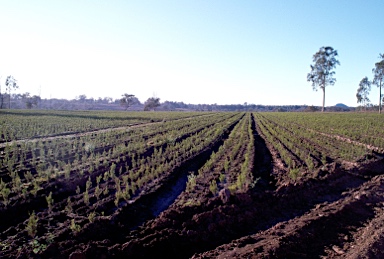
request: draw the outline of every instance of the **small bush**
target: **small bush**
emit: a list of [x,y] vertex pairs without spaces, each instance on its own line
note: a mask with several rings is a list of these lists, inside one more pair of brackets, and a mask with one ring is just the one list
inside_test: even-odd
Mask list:
[[68,197],[67,200],[67,204],[65,208],[65,211],[68,213],[72,213],[73,209],[72,207],[72,203],[70,197]]
[[81,229],[80,225],[76,224],[74,219],[72,219],[71,222],[70,228],[74,234],[76,234],[81,231]]
[[95,219],[96,215],[96,212],[91,212],[88,216],[88,218],[91,224],[92,223],[93,223]]
[[186,190],[190,192],[191,191],[193,190],[196,184],[196,174],[195,176],[192,172],[189,176],[188,174],[188,178]]
[[211,192],[214,196],[217,194],[218,189],[217,185],[216,180],[212,180],[210,184],[210,187],[209,188]]
[[50,192],[50,193],[47,197],[46,195],[46,199],[48,206],[48,208],[50,212],[52,211],[54,200],[52,197],[52,192]]
[[27,231],[29,236],[33,238],[34,238],[37,232],[37,227],[38,219],[34,211],[30,214],[26,228]]
[[289,177],[294,180],[296,180],[299,175],[300,171],[300,169],[298,168],[295,168],[291,169],[289,173]]

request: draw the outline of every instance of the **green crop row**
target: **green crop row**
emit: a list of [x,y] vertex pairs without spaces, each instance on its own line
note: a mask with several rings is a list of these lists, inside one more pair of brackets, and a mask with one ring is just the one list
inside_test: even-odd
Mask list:
[[327,113],[323,114],[315,113],[271,113],[267,115],[271,120],[280,122],[281,123],[295,124],[304,129],[308,129],[327,134],[339,136],[383,149],[384,149],[384,132],[383,128],[384,122],[384,117],[376,113]]
[[[8,185],[8,187],[14,195],[25,198],[27,193],[32,193],[34,197],[43,183],[54,180],[63,178],[67,179],[74,174],[84,177],[85,172],[92,173],[96,171],[101,167],[108,167],[115,159],[118,162],[128,156],[133,158],[138,157],[149,149],[166,144],[173,143],[184,136],[194,134],[211,125],[217,122],[226,120],[231,115],[225,114],[217,114],[206,116],[189,118],[185,120],[164,122],[160,125],[151,125],[144,128],[135,128],[124,130],[118,130],[71,138],[60,139],[60,138],[48,141],[41,140],[39,141],[23,142],[19,145],[13,144],[5,147],[1,158],[0,169],[2,173],[2,181]],[[137,161],[133,159],[132,164],[135,165],[143,161]]]
[[36,137],[43,137],[74,133],[84,132],[115,127],[120,127],[151,122],[157,122],[167,120],[176,120],[182,118],[198,116],[202,113],[190,112],[179,113],[163,112],[128,112],[106,111],[101,112],[87,111],[33,111],[23,110],[5,111],[0,111],[0,142],[9,142],[15,140]]
[[[91,224],[99,217],[106,216],[113,217],[120,210],[116,210],[136,201],[141,195],[155,191],[165,183],[178,168],[203,152],[211,150],[223,140],[245,115],[241,113],[212,113],[173,121],[166,121],[141,127],[135,127],[64,138],[59,137],[49,140],[26,141],[18,144],[14,143],[3,148],[2,153],[2,175],[0,182],[1,213],[7,213],[9,208],[16,209],[24,216],[25,229],[33,239],[36,235],[41,244],[48,244],[50,239],[57,238],[49,235],[51,229],[59,226],[68,226],[75,236],[87,224]],[[41,204],[41,200],[46,202],[46,207],[42,206],[32,207],[34,211],[31,213],[30,208],[35,204]],[[242,121],[241,126],[247,130],[247,125]],[[26,204],[24,211],[20,204]]]
[[[343,140],[345,139],[334,137],[333,135],[320,132],[313,130],[309,123],[305,126],[299,123],[307,118],[311,118],[317,116],[317,114],[292,113],[277,114],[279,113],[259,113],[254,115],[256,116],[261,132],[277,151],[286,167],[289,171],[298,169],[311,171],[316,168],[329,162],[336,161],[347,161],[352,162],[358,160],[368,152],[365,146]],[[330,116],[328,119],[332,122],[336,117]],[[323,115],[319,116],[324,120]],[[323,123],[327,123],[325,120]]]
[[197,174],[193,173],[189,175],[184,199],[179,201],[185,206],[194,205],[200,199],[195,196],[202,194],[197,189],[201,190],[201,188],[208,190],[210,195],[216,196],[223,189],[227,189],[233,192],[242,192],[246,191],[253,186],[254,182],[253,170],[254,162],[254,130],[252,127],[253,116],[248,112],[234,128],[224,142],[217,151],[212,153],[209,160],[198,170]]

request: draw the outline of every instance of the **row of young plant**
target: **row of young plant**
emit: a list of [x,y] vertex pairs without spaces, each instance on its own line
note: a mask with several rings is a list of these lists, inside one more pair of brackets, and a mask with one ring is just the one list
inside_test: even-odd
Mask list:
[[[68,164],[72,163],[76,164],[80,161],[84,163],[88,159],[99,158],[107,153],[120,152],[124,144],[127,148],[130,143],[131,149],[141,149],[166,142],[172,142],[178,137],[188,133],[193,132],[202,128],[209,124],[214,123],[215,119],[212,120],[211,115],[200,117],[193,118],[161,123],[156,125],[150,125],[145,127],[131,128],[102,132],[70,138],[64,137],[59,137],[49,140],[35,140],[27,142],[22,142],[18,144],[14,142],[10,145],[6,145],[4,148],[0,149],[0,176],[6,175],[13,171],[17,171],[22,174],[31,169],[33,175],[36,171],[43,171],[53,167],[60,171]],[[225,114],[218,114],[214,117],[218,119]],[[167,134],[162,133],[167,132]]]
[[55,135],[75,133],[108,128],[126,126],[151,122],[156,122],[166,120],[172,120],[189,117],[198,116],[201,114],[194,112],[173,113],[169,112],[142,112],[98,111],[44,111],[14,110],[10,111],[0,111],[0,142],[9,142],[15,140],[36,137],[56,136]]
[[195,133],[210,125],[228,118],[229,114],[218,114],[192,118],[184,120],[165,122],[160,125],[154,125],[126,130],[118,130],[114,131],[62,140],[25,142],[20,145],[14,144],[5,148],[0,168],[2,175],[0,182],[0,193],[6,206],[12,197],[25,199],[31,196],[35,197],[44,184],[57,178],[68,180],[74,175],[78,178],[83,178],[102,168],[110,166],[111,162],[115,160],[119,163],[128,156],[133,158],[132,164],[136,165],[140,155],[150,150],[165,144],[174,142],[179,138]]
[[[342,139],[338,138],[334,138],[333,135],[319,133],[311,129],[302,127],[296,123],[280,120],[276,120],[272,122],[276,125],[277,121],[280,127],[287,131],[292,135],[293,134],[298,135],[303,145],[309,148],[310,152],[314,152],[318,151],[321,152],[321,156],[323,163],[328,159],[333,160],[339,159],[353,162],[365,155],[368,151],[366,147],[362,145],[358,145],[354,143],[347,142]],[[270,114],[265,114],[268,116]]]
[[[210,197],[215,196],[223,189],[227,189],[232,193],[239,192],[243,192],[254,186],[255,182],[253,173],[254,159],[254,130],[252,126],[253,117],[251,113],[247,113],[235,127],[227,138],[217,151],[212,153],[209,160],[199,169],[197,173],[193,172],[189,174],[185,193],[182,200],[178,201],[184,206],[190,206],[199,205],[203,197],[198,197],[203,193],[208,196],[204,197],[206,199]],[[210,191],[201,192],[201,189]]]
[[276,149],[288,171],[294,176],[298,174],[300,170],[307,170],[311,171],[316,168],[329,162],[336,160],[354,161],[359,158],[367,152],[366,148],[358,145],[356,145],[321,134],[317,134],[311,130],[306,130],[294,123],[278,119],[271,113],[259,114],[255,114],[258,120],[258,124],[262,133],[268,141]]
[[259,124],[261,131],[262,129],[263,134],[267,136],[268,140],[272,143],[278,142],[278,146],[277,148],[287,166],[291,169],[298,167],[307,166],[311,170],[321,162],[317,158],[321,158],[324,165],[326,162],[326,154],[321,152],[323,150],[318,150],[315,143],[291,130],[268,119],[260,115],[256,115],[260,118]]
[[[191,159],[203,151],[211,147],[220,140],[228,129],[239,120],[242,115],[238,114],[205,127],[200,131],[186,138],[168,144],[164,147],[155,148],[153,154],[143,159],[138,159],[130,165],[129,161],[122,163],[116,167],[115,172],[109,171],[109,179],[103,178],[105,184],[104,189],[108,189],[114,196],[114,206],[120,207],[145,189],[150,190],[158,188],[163,180],[170,176],[173,171],[187,161]],[[99,204],[95,202],[92,208],[99,212],[103,208],[98,208]],[[93,192],[97,199],[98,186],[96,186]],[[108,196],[103,193],[104,197],[105,198]],[[104,184],[101,180],[100,185]]]
[[[58,137],[48,140],[36,140],[17,143],[15,142],[0,149],[0,174],[5,171],[6,167],[8,172],[14,170],[16,166],[29,168],[23,164],[32,158],[32,167],[38,168],[36,164],[38,159],[46,163],[40,163],[41,167],[45,164],[68,160],[73,161],[73,157],[77,160],[82,159],[86,154],[93,153],[101,153],[106,152],[118,144],[130,142],[146,141],[151,137],[151,144],[155,144],[164,140],[165,135],[161,133],[165,131],[168,133],[166,137],[168,141],[173,141],[171,133],[176,137],[184,132],[189,130],[187,126],[201,127],[198,122],[191,120],[194,125],[188,125],[189,121],[188,118],[180,121],[172,121],[172,123],[162,123],[152,126],[136,128],[128,128],[121,130],[108,131],[96,133],[75,137]],[[202,121],[209,121],[209,115],[202,117]],[[39,168],[41,171],[45,168]]]
[[384,150],[384,142],[383,119],[380,114],[374,113],[327,113],[323,114],[313,113],[288,113],[284,114],[280,113],[268,114],[268,116],[275,121],[297,124],[305,129],[309,129],[323,133],[335,135],[363,143],[367,145],[371,145]]
[[[92,172],[84,171],[83,179],[88,179],[77,186],[73,193],[69,192],[66,198],[59,195],[53,191],[38,193],[46,199],[46,208],[41,212],[39,207],[28,215],[26,211],[25,231],[36,240],[36,235],[40,236],[38,243],[46,245],[51,237],[47,233],[52,231],[57,225],[63,226],[65,222],[70,221],[69,228],[75,234],[81,230],[85,224],[91,223],[99,216],[106,216],[115,213],[116,209],[123,206],[128,202],[132,203],[142,193],[158,188],[170,175],[176,168],[201,152],[210,148],[222,138],[225,133],[239,121],[243,114],[237,113],[223,113],[208,117],[210,123],[202,123],[202,116],[199,123],[206,125],[200,130],[196,130],[187,136],[181,137],[171,142],[166,142],[159,146],[151,147],[151,153],[146,150],[142,153],[135,152],[123,153],[116,157],[108,157],[109,164]],[[43,222],[42,218],[49,218],[49,226],[41,226]],[[39,227],[40,231],[36,231],[39,220]]]

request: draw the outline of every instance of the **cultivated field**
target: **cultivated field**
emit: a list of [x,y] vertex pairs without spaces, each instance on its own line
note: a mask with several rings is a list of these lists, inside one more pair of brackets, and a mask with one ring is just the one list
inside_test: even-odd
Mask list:
[[384,118],[378,114],[350,113],[265,113],[137,112],[0,111],[0,258],[190,258],[379,258],[384,256]]

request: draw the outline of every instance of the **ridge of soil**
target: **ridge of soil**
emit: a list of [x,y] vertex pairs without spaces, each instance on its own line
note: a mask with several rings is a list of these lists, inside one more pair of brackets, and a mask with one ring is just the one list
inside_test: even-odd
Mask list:
[[[353,163],[346,163],[333,161],[322,166],[302,177],[295,180],[289,178],[271,144],[265,142],[252,115],[252,127],[255,147],[254,154],[253,176],[259,180],[246,191],[237,191],[226,197],[221,194],[212,196],[205,188],[197,188],[194,202],[186,203],[190,194],[184,191],[188,172],[198,170],[223,143],[236,123],[229,130],[222,139],[192,159],[178,166],[159,188],[139,197],[134,203],[122,206],[110,216],[99,217],[92,223],[86,224],[80,233],[71,236],[67,225],[56,229],[57,238],[43,251],[33,254],[31,246],[8,253],[0,252],[0,256],[15,258],[181,258],[377,258],[384,257],[384,160],[374,155],[368,155]],[[14,246],[20,242],[17,232],[22,230],[23,223],[2,233],[8,236],[15,235]],[[199,184],[209,186],[211,179],[201,178]],[[71,217],[63,212],[55,217]],[[78,221],[87,219],[73,218]]]
[[[51,230],[55,237],[55,242],[48,246],[47,250],[38,257],[53,258],[67,258],[74,249],[82,246],[87,243],[97,242],[107,239],[115,243],[125,241],[125,234],[133,230],[146,221],[155,218],[159,213],[167,208],[185,188],[188,172],[195,171],[205,163],[209,159],[212,152],[216,152],[223,143],[240,119],[232,123],[224,132],[222,136],[205,149],[190,159],[180,164],[170,172],[168,177],[155,184],[159,188],[147,188],[131,203],[119,204],[119,208],[109,216],[101,216],[96,219],[94,223],[89,223],[85,225],[81,232],[72,237],[67,225],[61,225],[58,229],[53,226],[69,217],[75,219],[77,223],[88,221],[85,217],[80,217],[73,214],[68,214],[64,211],[56,213],[52,215],[45,211],[39,218],[44,221],[44,225],[52,225]],[[1,239],[7,236],[11,236],[12,247],[17,247],[29,239],[25,230],[24,231],[25,222],[19,224],[15,227],[11,227],[0,235]],[[28,247],[24,247],[17,257],[21,254],[21,258],[27,257],[32,254]],[[54,205],[64,208],[65,200]],[[8,257],[14,257],[16,253],[2,253]],[[75,203],[73,207],[79,209]],[[40,200],[44,205],[44,199]],[[50,219],[49,222],[43,218]],[[16,235],[17,231],[22,233]]]

